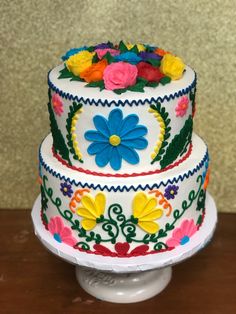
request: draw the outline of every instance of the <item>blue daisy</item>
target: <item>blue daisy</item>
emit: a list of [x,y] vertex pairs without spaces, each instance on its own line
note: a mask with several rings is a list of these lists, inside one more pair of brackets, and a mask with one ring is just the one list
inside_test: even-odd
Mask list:
[[93,120],[96,130],[90,130],[84,133],[85,139],[92,142],[89,146],[87,150],[90,155],[96,155],[95,160],[96,164],[100,167],[105,167],[109,162],[112,169],[117,170],[121,169],[122,159],[131,164],[134,165],[139,163],[139,154],[135,151],[147,148],[148,142],[144,137],[147,133],[147,128],[142,125],[138,125],[139,119],[136,114],[130,114],[124,118],[121,109],[113,109],[109,115],[108,120],[102,116],[96,115]]

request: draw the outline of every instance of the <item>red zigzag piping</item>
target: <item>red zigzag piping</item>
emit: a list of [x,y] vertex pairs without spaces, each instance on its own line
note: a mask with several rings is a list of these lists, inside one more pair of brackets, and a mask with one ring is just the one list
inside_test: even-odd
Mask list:
[[184,156],[183,158],[172,164],[163,169],[158,169],[146,172],[135,173],[127,174],[128,173],[121,174],[117,173],[113,174],[109,173],[102,173],[81,168],[82,167],[71,166],[56,153],[53,147],[52,148],[52,152],[54,157],[60,162],[67,167],[74,170],[87,174],[96,176],[113,177],[130,177],[143,176],[155,174],[164,172],[173,168],[179,165],[184,161],[191,155],[192,149],[192,143],[190,143],[188,151]]

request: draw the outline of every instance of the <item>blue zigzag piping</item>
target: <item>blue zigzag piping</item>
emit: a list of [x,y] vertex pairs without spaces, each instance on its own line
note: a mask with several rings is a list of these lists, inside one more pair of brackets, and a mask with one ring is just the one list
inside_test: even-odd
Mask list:
[[205,163],[209,160],[208,151],[208,149],[206,152],[203,158],[199,164],[192,170],[190,170],[186,173],[183,175],[179,175],[179,176],[172,179],[172,180],[168,179],[166,183],[162,181],[159,184],[155,183],[153,185],[145,184],[147,185],[143,186],[140,184],[137,186],[130,185],[129,187],[127,186],[110,186],[110,187],[106,185],[102,186],[99,184],[96,185],[92,183],[93,184],[77,182],[76,181],[62,175],[58,172],[55,171],[46,164],[43,159],[40,150],[39,151],[39,159],[40,163],[45,169],[48,172],[53,176],[60,179],[68,182],[72,185],[75,185],[76,187],[80,186],[82,188],[87,188],[95,190],[97,189],[101,191],[105,190],[109,192],[113,191],[115,192],[119,191],[120,192],[124,192],[124,191],[128,192],[132,190],[136,192],[137,190],[141,190],[143,191],[147,189],[151,190],[153,189],[157,189],[161,186],[163,185],[164,187],[170,184],[181,182],[186,178],[187,179],[188,178],[201,169]]
[[195,87],[197,80],[196,72],[194,70],[194,78],[193,82],[186,88],[181,90],[173,94],[163,96],[165,97],[160,97],[160,96],[156,98],[152,97],[151,99],[138,100],[138,101],[134,100],[130,101],[126,99],[125,101],[119,100],[118,101],[112,100],[110,103],[107,99],[105,100],[98,99],[96,102],[94,99],[85,98],[77,96],[73,96],[72,94],[63,92],[63,91],[58,88],[53,84],[49,78],[50,71],[48,74],[48,84],[50,88],[62,97],[71,101],[83,102],[83,104],[86,104],[98,106],[100,105],[103,106],[107,106],[109,107],[113,105],[118,106],[122,106],[124,107],[125,105],[134,106],[143,105],[147,103],[150,105],[154,102],[161,102],[173,100],[178,97],[182,96],[188,93],[191,89]]

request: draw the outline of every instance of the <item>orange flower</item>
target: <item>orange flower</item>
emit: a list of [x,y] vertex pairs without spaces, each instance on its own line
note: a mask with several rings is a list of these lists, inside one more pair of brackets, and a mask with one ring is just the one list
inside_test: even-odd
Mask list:
[[158,56],[163,56],[168,53],[171,53],[159,48],[157,48],[154,52],[154,53],[160,55]]
[[105,59],[93,64],[86,69],[81,73],[80,72],[80,77],[89,83],[99,81],[103,79],[103,73],[108,63],[106,59]]
[[204,182],[203,188],[206,190],[209,183],[210,175],[210,168],[208,168]]

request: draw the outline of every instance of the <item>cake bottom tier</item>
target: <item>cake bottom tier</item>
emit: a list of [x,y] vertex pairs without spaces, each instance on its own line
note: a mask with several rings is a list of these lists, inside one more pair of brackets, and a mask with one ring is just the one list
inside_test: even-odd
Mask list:
[[73,247],[77,250],[87,253],[115,257],[128,257],[160,253],[188,243],[203,223],[205,211],[205,198],[208,181],[208,153],[206,145],[195,133],[192,140],[192,152],[189,158],[183,162],[179,166],[159,174],[145,176],[117,178],[111,177],[95,176],[70,169],[63,165],[53,156],[51,134],[47,137],[41,145],[39,154],[41,185],[41,216],[45,227],[55,240]]

